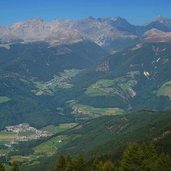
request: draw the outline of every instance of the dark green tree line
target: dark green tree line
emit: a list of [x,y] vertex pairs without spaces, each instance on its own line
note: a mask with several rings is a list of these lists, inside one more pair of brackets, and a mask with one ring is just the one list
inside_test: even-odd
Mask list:
[[78,155],[77,159],[74,159],[70,156],[69,155],[65,157],[66,156],[61,155],[58,160],[55,168],[54,171],[171,171],[171,158],[169,155],[165,154],[158,154],[154,145],[150,144],[150,145],[134,143],[133,144],[129,144],[125,150],[124,151],[120,161],[118,163],[114,163],[112,159],[113,158],[109,158],[104,161],[101,160],[96,158],[92,162],[88,164],[85,160],[83,155]]

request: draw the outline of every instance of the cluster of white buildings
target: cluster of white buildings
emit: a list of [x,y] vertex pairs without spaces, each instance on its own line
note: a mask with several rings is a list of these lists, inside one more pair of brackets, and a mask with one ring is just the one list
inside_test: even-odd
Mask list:
[[[39,130],[35,128],[30,126],[30,125],[26,123],[22,123],[22,124],[11,126],[7,126],[6,125],[5,130],[9,132],[13,132],[17,133],[18,136],[17,136],[16,141],[25,141],[38,139],[42,137],[45,137],[50,136],[50,133],[46,131]],[[24,133],[27,132],[32,134],[28,134],[28,136],[26,135],[18,135],[20,133]]]

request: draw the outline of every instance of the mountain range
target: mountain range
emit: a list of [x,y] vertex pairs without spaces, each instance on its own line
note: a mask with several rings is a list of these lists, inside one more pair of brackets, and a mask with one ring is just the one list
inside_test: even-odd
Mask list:
[[64,44],[70,44],[86,40],[92,41],[101,46],[111,50],[117,50],[128,46],[138,40],[136,39],[142,39],[150,41],[165,41],[166,38],[170,40],[170,36],[167,32],[171,32],[171,20],[165,17],[160,16],[153,21],[145,25],[139,26],[133,25],[123,18],[119,17],[103,18],[96,18],[90,17],[80,20],[61,20],[57,19],[50,21],[46,21],[42,19],[31,19],[21,22],[17,22],[8,26],[0,26],[0,38],[1,42],[5,43],[16,42],[31,42],[44,41],[53,44],[57,45]]
[[[10,160],[15,159],[22,163],[22,167],[28,166],[28,170],[36,170],[35,165],[42,161],[42,164],[48,158],[52,158],[60,152],[73,154],[83,152],[89,157],[93,157],[97,155],[117,155],[124,148],[128,141],[141,142],[156,143],[159,149],[165,143],[164,153],[169,146],[171,132],[170,121],[171,99],[171,20],[165,17],[159,17],[153,21],[142,26],[137,26],[131,24],[121,17],[107,18],[97,18],[89,17],[81,20],[61,20],[45,21],[41,19],[32,19],[7,26],[0,26],[0,143],[0,154],[6,154],[6,160]],[[30,124],[32,129],[36,130],[39,129],[50,132],[49,137],[17,144],[13,143],[16,136],[30,136],[30,133],[12,133],[13,141],[9,141],[11,133],[3,131],[7,126],[20,124],[25,123]],[[115,154],[110,154],[110,146],[114,150]],[[5,135],[6,140],[1,139]],[[84,150],[87,145],[87,152]]]

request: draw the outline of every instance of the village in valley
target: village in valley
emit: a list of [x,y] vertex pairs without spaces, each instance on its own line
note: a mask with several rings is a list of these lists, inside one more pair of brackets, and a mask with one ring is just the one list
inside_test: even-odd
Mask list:
[[52,135],[49,132],[36,129],[37,128],[32,127],[28,124],[26,123],[22,123],[22,124],[11,126],[7,126],[6,125],[5,130],[9,132],[13,132],[17,134],[16,139],[18,141],[26,141],[38,139],[42,137],[46,137]]
[[7,147],[11,147],[14,144],[18,144],[20,142],[34,140],[45,137],[51,136],[53,134],[51,133],[43,130],[39,130],[33,127],[26,123],[21,123],[21,124],[10,126],[6,126],[4,130],[0,131],[0,145],[3,145]]
[[[8,157],[12,162],[12,160],[19,161],[23,161],[27,164],[33,163],[34,162],[38,162],[37,160],[43,156],[45,155],[50,156],[54,155],[58,149],[64,145],[68,142],[68,137],[64,135],[60,135],[54,138],[53,135],[67,130],[76,126],[79,123],[64,123],[57,125],[49,125],[40,129],[35,128],[27,123],[21,123],[17,125],[6,126],[3,130],[0,130],[0,156],[3,160],[7,160]],[[38,140],[42,138],[46,138],[47,137],[52,137],[46,141],[40,141],[40,144],[36,144],[33,148],[31,153],[30,154],[22,155],[19,154],[18,151],[21,146],[23,146],[23,142],[29,142],[34,140]]]

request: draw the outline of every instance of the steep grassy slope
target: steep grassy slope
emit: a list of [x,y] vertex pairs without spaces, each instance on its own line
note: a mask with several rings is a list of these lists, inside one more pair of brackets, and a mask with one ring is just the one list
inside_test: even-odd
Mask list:
[[[88,121],[78,125],[69,130],[64,132],[58,133],[47,140],[36,145],[33,149],[33,155],[37,154],[42,155],[42,158],[38,158],[37,161],[41,162],[48,166],[47,160],[47,156],[49,156],[48,162],[53,163],[53,160],[56,159],[59,154],[70,154],[74,156],[81,152],[89,159],[94,157],[98,157],[113,156],[117,160],[120,155],[122,151],[128,144],[132,142],[147,143],[151,143],[155,144],[160,152],[171,153],[170,149],[171,131],[171,112],[140,111],[140,112],[129,113],[121,116],[105,116]],[[30,166],[29,164],[28,169],[33,168],[39,168],[39,165]],[[46,168],[40,167],[42,170]],[[25,163],[23,163],[24,168]]]
[[63,151],[67,153],[72,152],[70,153],[75,153],[81,151],[89,155],[99,155],[110,154],[111,150],[116,153],[130,142],[145,142],[158,143],[165,138],[171,137],[171,123],[170,125],[171,117],[171,112],[160,112],[144,111],[140,111],[142,112],[130,113],[120,116],[106,116],[89,121],[86,122],[78,126],[66,133],[71,139],[68,144],[61,149]]

